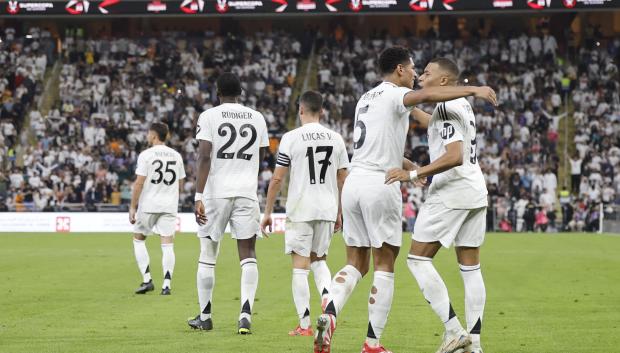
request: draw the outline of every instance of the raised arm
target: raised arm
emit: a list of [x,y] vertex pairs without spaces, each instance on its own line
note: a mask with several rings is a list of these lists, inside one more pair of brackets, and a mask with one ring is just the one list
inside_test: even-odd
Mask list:
[[478,87],[476,86],[435,86],[409,92],[403,97],[403,104],[408,107],[423,103],[434,103],[447,101],[469,96],[474,96],[485,100],[497,107],[497,100],[496,95],[493,89],[487,86]]

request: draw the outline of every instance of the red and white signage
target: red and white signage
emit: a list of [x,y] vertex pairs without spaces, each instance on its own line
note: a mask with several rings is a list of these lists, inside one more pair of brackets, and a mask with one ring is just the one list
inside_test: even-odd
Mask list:
[[545,9],[546,7],[550,7],[551,3],[551,0],[527,0],[527,5],[531,8],[539,10]]
[[[96,232],[123,233],[132,233],[134,227],[129,222],[127,213],[99,213],[95,212],[83,213],[69,213],[65,212],[51,213],[23,212],[0,212],[0,235],[4,232],[36,232],[53,233],[57,232],[62,233],[92,233]],[[190,233],[195,233],[198,229],[193,213],[178,213],[175,227],[177,232]],[[277,233],[285,231],[286,215],[281,213],[272,215],[273,223],[273,231]]]
[[59,217],[56,217],[56,232],[70,232],[71,230],[71,217],[63,216]]
[[147,6],[147,11],[150,12],[156,12],[154,13],[164,12],[167,10],[167,6],[163,1],[159,0],[152,0]]
[[88,13],[89,8],[90,4],[90,1],[86,0],[71,0],[66,4],[65,9],[69,14],[74,15],[79,15],[83,14]]
[[[183,1],[180,6],[181,11],[188,14],[194,14],[198,13],[203,12],[205,3],[204,0],[183,0]],[[221,2],[222,3],[226,4],[226,0],[217,0],[218,6]]]

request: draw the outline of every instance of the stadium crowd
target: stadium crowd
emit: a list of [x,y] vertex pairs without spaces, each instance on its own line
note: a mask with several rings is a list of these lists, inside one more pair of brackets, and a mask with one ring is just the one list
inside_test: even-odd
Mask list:
[[[196,35],[170,31],[153,38],[86,38],[81,31],[67,31],[62,41],[62,67],[58,101],[45,117],[33,108],[28,116],[38,143],[25,148],[23,168],[16,167],[15,152],[23,117],[32,104],[46,68],[54,63],[54,42],[47,30],[31,29],[28,38],[7,27],[0,45],[0,91],[2,98],[0,121],[1,208],[51,210],[83,208],[94,211],[99,204],[123,205],[130,201],[132,175],[138,153],[145,148],[144,132],[152,121],[166,121],[171,129],[170,145],[183,153],[188,175],[182,196],[182,209],[191,210],[196,146],[193,136],[195,120],[200,112],[216,104],[215,80],[220,72],[231,70],[241,77],[244,87],[243,102],[265,114],[272,140],[272,154],[277,149],[277,138],[284,132],[299,60],[308,53],[308,43],[281,32],[258,32],[242,37],[207,32]],[[477,35],[464,39],[445,38],[431,30],[425,39],[407,35],[395,39],[382,32],[366,39],[340,29],[327,36],[318,35],[316,49],[319,88],[326,98],[324,123],[343,134],[348,147],[352,146],[355,106],[360,95],[378,82],[375,60],[382,49],[397,43],[411,48],[418,75],[430,59],[439,55],[453,59],[461,67],[463,83],[495,86],[501,105],[499,110],[471,99],[478,121],[477,155],[488,184],[490,203],[487,228],[513,231],[561,229],[594,230],[598,227],[598,205],[619,203],[620,179],[615,177],[620,159],[620,105],[617,61],[620,50],[620,40],[611,41],[607,47],[587,45],[578,50],[558,42],[543,23],[535,34],[518,33],[506,37]],[[565,106],[574,111],[576,151],[570,159],[571,192],[568,196],[558,191],[559,156],[558,145],[559,129],[567,113]],[[409,156],[420,165],[428,163],[426,132],[412,120],[407,146]],[[425,193],[421,189],[405,184],[402,189],[405,227],[411,229]],[[259,194],[264,194],[272,175],[273,154],[263,164],[259,182]],[[562,218],[555,222],[558,208]]]
[[[281,32],[256,33],[240,38],[232,35],[220,36],[208,32],[192,38],[181,32],[165,32],[159,37],[135,39],[119,38],[88,39],[81,35],[81,31],[69,31],[63,42],[63,61],[59,90],[60,99],[45,118],[35,110],[29,115],[38,143],[25,152],[25,170],[12,169],[11,186],[8,191],[8,202],[19,203],[38,210],[84,208],[95,210],[98,204],[122,205],[130,201],[132,177],[138,153],[146,147],[144,133],[152,121],[165,121],[171,129],[170,145],[183,153],[188,174],[182,195],[182,207],[187,210],[193,206],[193,171],[195,155],[194,126],[198,114],[217,103],[215,81],[220,72],[234,71],[244,82],[242,103],[257,109],[265,116],[270,133],[274,138],[283,133],[298,61],[302,53],[301,42]],[[265,164],[261,177],[261,191],[266,189],[272,173]],[[274,160],[271,154],[266,163]]]
[[[380,80],[375,70],[378,54],[386,47],[397,44],[413,48],[413,58],[418,74],[422,74],[424,64],[434,57],[441,56],[453,59],[462,70],[462,83],[489,85],[497,89],[501,108],[495,110],[481,102],[470,100],[477,115],[477,155],[488,185],[490,203],[487,228],[508,231],[555,230],[558,186],[559,159],[558,142],[560,124],[566,115],[564,93],[572,96],[577,135],[576,140],[581,168],[572,169],[579,174],[572,179],[581,183],[568,200],[562,199],[562,220],[557,228],[580,230],[598,228],[599,202],[618,203],[620,185],[613,175],[618,169],[619,121],[618,78],[617,67],[613,59],[618,57],[618,40],[611,42],[608,51],[598,47],[582,49],[573,61],[565,61],[558,56],[559,44],[543,22],[537,32],[530,34],[521,33],[506,37],[475,36],[466,40],[440,37],[432,30],[426,38],[405,37],[393,38],[382,33],[366,40],[351,34],[345,35],[341,29],[320,42],[317,61],[319,89],[327,95],[326,118],[328,125],[343,134],[348,146],[352,146],[356,99]],[[407,147],[412,159],[420,165],[428,163],[426,132],[412,119]],[[407,229],[412,229],[417,211],[425,197],[422,190],[411,185],[403,185],[403,216]],[[426,105],[425,110],[431,112],[434,107]]]
[[26,175],[33,173],[29,170],[20,171],[14,168],[19,147],[27,144],[22,141],[21,133],[24,123],[24,117],[41,92],[46,68],[53,63],[54,42],[49,31],[34,27],[30,28],[27,33],[18,33],[15,28],[7,27],[0,34],[0,128],[1,132],[0,137],[0,209],[7,209],[6,202],[26,201],[22,195],[18,195],[15,191],[25,186],[21,183]]

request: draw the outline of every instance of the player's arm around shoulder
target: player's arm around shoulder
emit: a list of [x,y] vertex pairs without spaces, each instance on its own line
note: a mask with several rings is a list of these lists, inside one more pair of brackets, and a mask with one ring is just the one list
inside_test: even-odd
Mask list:
[[423,103],[434,103],[447,101],[470,96],[482,99],[496,106],[497,106],[497,100],[495,92],[492,88],[485,86],[478,87],[476,86],[436,86],[434,87],[429,87],[414,91],[409,91],[403,98],[403,104],[407,107],[411,107]]

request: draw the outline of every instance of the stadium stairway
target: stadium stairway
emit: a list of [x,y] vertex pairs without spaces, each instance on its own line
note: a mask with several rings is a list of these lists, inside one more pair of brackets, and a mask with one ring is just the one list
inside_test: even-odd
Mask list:
[[23,123],[22,131],[20,135],[20,139],[21,143],[16,147],[16,164],[21,167],[23,166],[23,161],[26,145],[30,145],[34,146],[37,143],[34,129],[32,127],[30,120],[30,112],[37,109],[45,118],[53,106],[53,105],[59,98],[59,79],[62,67],[62,62],[59,58],[52,67],[47,69],[44,76],[41,93],[36,99],[35,103],[31,105],[25,113]]
[[[318,89],[317,75],[317,71],[315,63],[315,50],[316,44],[314,42],[308,58],[301,60],[298,67],[298,72],[299,74],[295,81],[291,96],[295,98],[290,100],[290,103],[287,118],[287,130],[291,130],[299,126],[299,122],[297,118],[297,105],[298,97],[305,91],[309,89]],[[303,72],[303,77],[300,76]]]
[[573,116],[574,110],[571,97],[569,94],[566,98],[569,100],[566,112],[567,114],[560,122],[558,129],[558,144],[557,148],[559,153],[558,187],[558,192],[563,189],[570,190],[571,186],[570,169],[570,157],[576,150],[574,141],[575,133],[575,124]]

